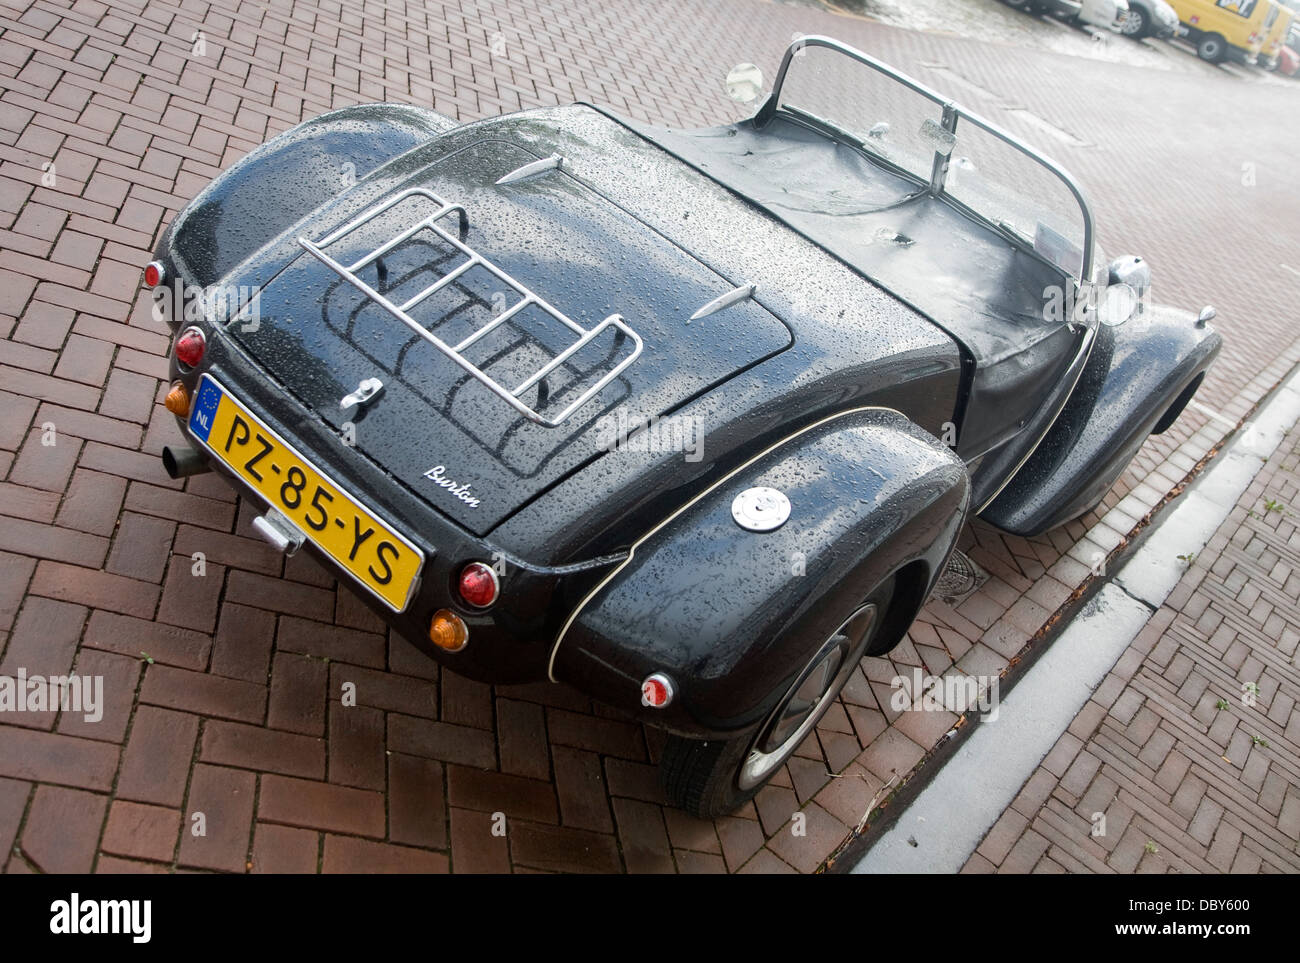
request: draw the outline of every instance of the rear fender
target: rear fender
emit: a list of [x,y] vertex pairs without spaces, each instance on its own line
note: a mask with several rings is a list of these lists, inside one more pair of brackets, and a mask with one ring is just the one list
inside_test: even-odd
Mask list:
[[344,108],[315,117],[272,138],[227,169],[175,217],[156,250],[171,276],[183,275],[189,283],[205,287],[219,281],[263,245],[391,159],[456,126],[455,122],[433,111],[395,104],[372,104]]
[[[818,422],[733,471],[651,530],[635,544],[630,557],[595,587],[562,629],[552,656],[551,675],[657,726],[695,738],[732,737],[762,722],[808,659],[873,587],[892,573],[899,573],[894,606],[883,630],[900,639],[933,586],[960,531],[969,502],[969,480],[963,463],[947,448],[896,411],[874,408],[853,410]],[[741,528],[731,515],[734,496],[755,485],[782,490],[793,506],[788,520],[776,530],[758,533]],[[677,691],[672,705],[660,710],[643,707],[640,692],[643,679],[655,672],[667,673]]]
[[1220,349],[1222,338],[1208,326],[1198,326],[1196,316],[1170,307],[1152,306],[1120,326],[1103,326],[1089,364],[1061,414],[1036,451],[994,501],[980,514],[983,519],[1004,530],[1024,536],[1036,535],[1079,516],[1094,507],[1118,479],[1148,435],[1166,431],[1190,401]]

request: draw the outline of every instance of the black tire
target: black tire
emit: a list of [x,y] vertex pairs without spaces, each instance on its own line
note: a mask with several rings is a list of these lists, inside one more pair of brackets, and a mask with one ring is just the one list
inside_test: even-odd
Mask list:
[[[790,757],[830,707],[864,655],[884,653],[900,642],[903,634],[897,630],[898,619],[889,617],[895,598],[896,578],[892,575],[875,587],[812,655],[784,693],[771,714],[757,729],[735,739],[702,741],[669,735],[660,761],[660,777],[669,803],[701,818],[713,818],[731,812],[753,797]],[[816,673],[832,673],[828,684],[810,708],[796,716],[789,713],[806,701],[808,684],[820,689]],[[852,638],[868,610],[871,619],[859,638]],[[824,667],[833,652],[841,653],[833,669]]]
[[1145,12],[1136,6],[1131,5],[1121,28],[1121,33],[1134,39],[1140,39],[1147,36],[1150,32],[1150,24],[1147,19]]
[[1208,62],[1218,64],[1226,58],[1227,48],[1226,42],[1223,37],[1217,34],[1208,34],[1201,37],[1197,44],[1197,53],[1200,58]]

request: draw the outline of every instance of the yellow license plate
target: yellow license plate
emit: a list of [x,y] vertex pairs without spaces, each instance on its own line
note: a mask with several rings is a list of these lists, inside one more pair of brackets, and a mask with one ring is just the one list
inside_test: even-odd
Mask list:
[[423,563],[423,553],[315,468],[208,376],[204,376],[194,398],[188,423],[191,432],[205,447],[249,484],[270,505],[285,515],[314,543],[363,586],[396,612],[405,610]]

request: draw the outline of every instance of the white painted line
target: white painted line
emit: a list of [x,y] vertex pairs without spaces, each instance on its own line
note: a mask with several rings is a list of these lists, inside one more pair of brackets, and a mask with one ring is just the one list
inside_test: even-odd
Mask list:
[[1023,107],[1004,107],[1005,110],[1014,114],[1029,125],[1042,132],[1074,147],[1082,147],[1087,146],[1087,142],[1048,120],[1037,115]]
[[1280,266],[1284,269],[1300,277],[1300,270],[1297,269],[1285,263],[1281,263]]
[[1193,400],[1188,406],[1200,412],[1208,417],[1226,425],[1235,430],[1237,423],[1197,401]]
[[1265,462],[1300,417],[1300,372],[1296,373],[1217,458],[1159,522],[1113,583],[1104,586],[1001,702],[996,720],[983,722],[897,820],[854,867],[852,873],[957,873],[1144,625],[1177,584],[1187,565],[1176,556],[1199,552],[1218,529]]
[[967,90],[994,101],[1000,100],[997,94],[966,78],[954,70],[942,64],[927,64],[933,73],[938,74],[946,84]]

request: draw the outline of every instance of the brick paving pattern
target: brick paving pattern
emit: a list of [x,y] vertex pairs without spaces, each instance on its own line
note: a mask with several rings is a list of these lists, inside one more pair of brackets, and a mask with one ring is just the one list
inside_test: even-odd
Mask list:
[[[1300,278],[1284,227],[1300,220],[1300,199],[1279,186],[1294,164],[1295,137],[1272,121],[1293,114],[1295,90],[1209,72],[1147,71],[888,28],[824,10],[746,0],[555,4],[234,2],[0,2],[0,673],[103,676],[104,718],[12,712],[0,719],[0,863],[8,872],[203,869],[219,871],[815,871],[887,780],[914,767],[956,717],[891,709],[889,681],[912,667],[979,674],[1000,672],[1062,602],[1193,465],[1300,357],[1292,321]],[[1061,158],[1091,191],[1106,252],[1139,251],[1154,264],[1156,296],[1191,308],[1214,301],[1228,344],[1194,411],[1149,445],[1096,513],[1037,540],[1006,537],[976,522],[963,544],[993,578],[956,610],[934,601],[890,660],[867,659],[823,724],[769,788],[735,816],[704,823],[663,806],[655,776],[659,738],[561,685],[486,687],[444,672],[396,637],[310,557],[280,558],[250,531],[252,512],[212,475],[170,482],[156,456],[180,435],[162,406],[169,339],[140,290],[140,271],[162,227],[211,178],[266,138],[326,109],[375,100],[422,103],[462,120],[583,98],[641,120],[694,127],[745,114],[723,95],[722,78],[735,62],[755,61],[769,78],[794,33],[829,33],[873,52],[983,110]],[[1067,128],[1077,143],[1056,142],[1025,111]],[[342,683],[356,683],[359,706],[339,706]],[[804,813],[805,836],[790,833],[794,812]]]
[[1300,672],[1296,651],[1300,638],[1300,513],[1300,424],[1261,471],[1161,609],[1156,612],[969,859],[962,872],[1300,873]]

